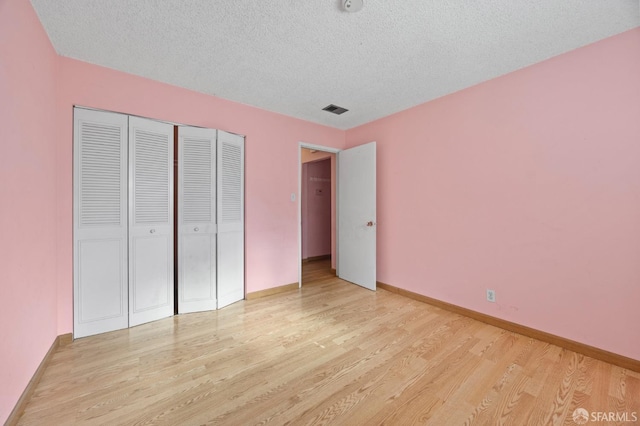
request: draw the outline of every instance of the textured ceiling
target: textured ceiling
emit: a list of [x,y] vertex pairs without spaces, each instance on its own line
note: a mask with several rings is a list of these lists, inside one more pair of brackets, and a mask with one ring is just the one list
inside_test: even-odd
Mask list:
[[[364,7],[359,13],[345,13],[337,0],[30,0],[59,54],[250,105],[342,129],[347,129],[476,84],[627,30],[640,26],[639,1],[632,0],[364,0]],[[337,104],[350,110],[339,116],[320,110],[329,104]]]

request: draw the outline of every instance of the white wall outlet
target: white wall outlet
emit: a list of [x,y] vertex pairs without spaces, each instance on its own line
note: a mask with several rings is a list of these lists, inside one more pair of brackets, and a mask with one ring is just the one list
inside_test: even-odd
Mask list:
[[495,290],[489,289],[486,290],[486,295],[487,301],[496,303],[496,294]]

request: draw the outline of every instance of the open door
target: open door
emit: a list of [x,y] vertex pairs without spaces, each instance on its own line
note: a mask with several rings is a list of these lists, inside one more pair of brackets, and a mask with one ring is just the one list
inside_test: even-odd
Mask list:
[[338,152],[338,277],[371,290],[376,290],[376,143],[373,142]]
[[178,221],[178,310],[180,314],[200,311],[215,310],[217,306],[216,291],[216,235],[217,231],[216,220],[216,130],[211,129],[180,126],[178,130],[179,162]]

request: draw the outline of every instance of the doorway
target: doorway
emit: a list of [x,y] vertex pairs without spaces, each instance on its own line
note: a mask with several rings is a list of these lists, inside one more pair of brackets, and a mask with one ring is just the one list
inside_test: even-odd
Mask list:
[[331,273],[335,249],[335,169],[336,163],[335,154],[302,148],[302,175],[300,199],[301,203],[301,231],[303,282],[309,269],[318,270],[326,269],[325,273]]
[[[376,253],[377,228],[376,211],[376,142],[372,141],[343,150],[299,142],[298,175],[298,228],[299,270],[298,279],[299,289],[302,285],[302,204],[301,200],[303,164],[302,157],[304,148],[319,152],[335,154],[334,192],[335,196],[335,226],[332,230],[332,237],[335,242],[332,248],[332,256],[335,269],[335,275],[342,279],[374,291],[376,290],[376,272],[377,268]],[[296,200],[296,194],[292,194],[292,201]]]
[[299,219],[299,286],[303,285],[305,278],[309,280],[308,272],[335,275],[337,258],[336,253],[337,240],[336,235],[336,185],[337,153],[336,149],[300,143],[299,150],[299,189],[298,193]]

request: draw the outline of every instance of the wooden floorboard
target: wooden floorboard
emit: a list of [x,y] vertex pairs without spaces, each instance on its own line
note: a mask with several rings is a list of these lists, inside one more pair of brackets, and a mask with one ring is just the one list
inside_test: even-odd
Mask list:
[[60,347],[52,357],[18,423],[26,425],[106,424],[111,425],[153,424],[190,425],[310,424],[363,425],[387,424],[572,425],[572,412],[579,407],[591,411],[640,413],[640,374],[383,290],[372,292],[336,278],[328,260],[304,263],[302,288],[238,303],[214,312],[181,315],[128,329],[85,338]]

